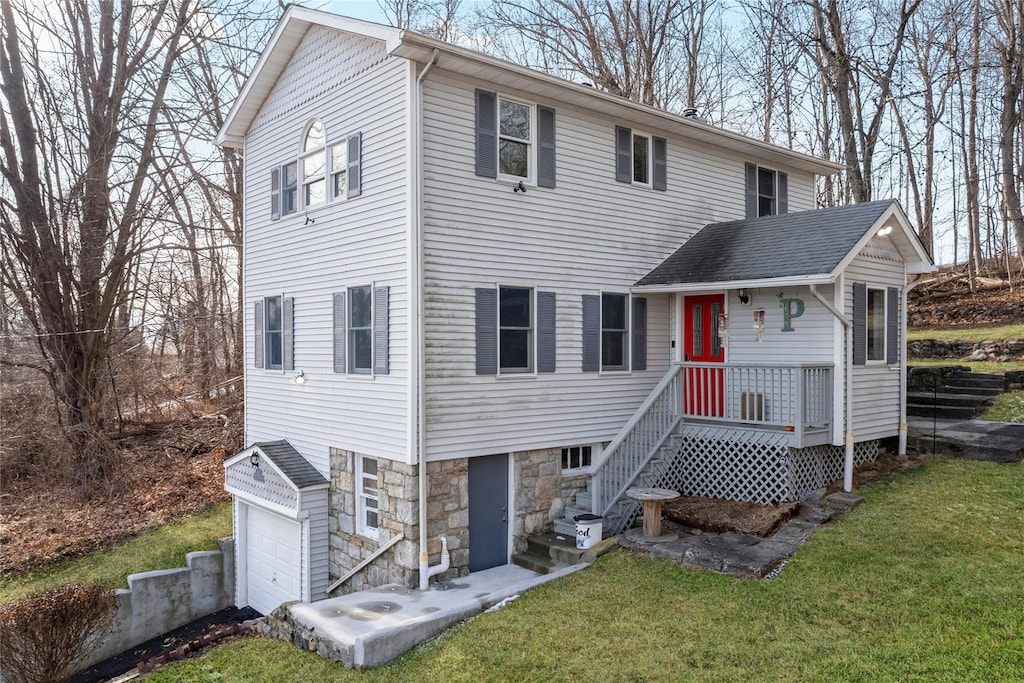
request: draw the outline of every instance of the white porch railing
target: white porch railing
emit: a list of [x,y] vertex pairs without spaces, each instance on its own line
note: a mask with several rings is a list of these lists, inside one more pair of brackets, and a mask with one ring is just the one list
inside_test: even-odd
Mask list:
[[651,393],[605,450],[595,465],[592,480],[592,508],[596,514],[605,516],[630,486],[641,470],[675,431],[682,417],[680,400],[682,396],[680,365],[673,365]]
[[804,437],[810,433],[826,433],[831,429],[833,408],[832,364],[796,364],[682,363],[682,408],[683,418],[779,429],[792,433],[791,446],[799,448],[804,446]]
[[789,445],[796,448],[804,447],[807,435],[817,434],[816,443],[824,443],[832,425],[833,369],[831,364],[803,364],[787,365],[731,363],[686,363],[673,364],[655,388],[605,450],[594,466],[591,492],[593,513],[607,516],[657,452],[676,431],[682,420],[717,422],[746,427],[773,429],[791,433]]

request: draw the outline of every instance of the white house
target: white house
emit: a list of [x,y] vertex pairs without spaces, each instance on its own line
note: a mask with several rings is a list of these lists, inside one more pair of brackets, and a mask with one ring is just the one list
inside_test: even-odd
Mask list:
[[[899,435],[903,419],[903,299],[908,276],[932,267],[898,204],[883,202],[815,211],[816,176],[840,170],[836,164],[755,140],[407,31],[290,6],[218,135],[218,143],[245,150],[246,449],[226,463],[226,487],[234,496],[238,559],[238,603],[266,612],[285,600],[306,600],[392,581],[423,586],[434,572],[451,576],[506,563],[529,535],[549,529],[577,505],[606,516],[606,528],[621,529],[635,513],[619,499],[633,483],[662,484],[694,494],[767,501],[798,497],[851,469],[855,459],[872,457],[880,439]],[[445,536],[447,565],[437,566]]]

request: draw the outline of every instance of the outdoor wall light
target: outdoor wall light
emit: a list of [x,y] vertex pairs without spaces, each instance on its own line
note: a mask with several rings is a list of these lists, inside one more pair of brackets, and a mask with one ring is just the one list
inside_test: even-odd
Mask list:
[[258,452],[253,452],[250,456],[249,461],[252,466],[258,468],[259,466],[259,456]]
[[739,301],[743,304],[748,304],[750,301],[750,293],[746,288],[738,290],[738,297]]
[[893,231],[891,226],[887,226],[882,228],[877,232],[877,235],[881,237],[889,234]]
[[519,181],[517,185],[512,188],[515,193],[521,192],[525,194],[527,190],[523,182]]
[[291,381],[294,385],[304,385],[307,381],[304,374],[304,371],[300,371]]

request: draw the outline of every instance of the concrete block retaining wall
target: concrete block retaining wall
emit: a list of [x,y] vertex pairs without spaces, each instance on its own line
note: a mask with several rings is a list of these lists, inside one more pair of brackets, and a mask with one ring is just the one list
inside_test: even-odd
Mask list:
[[219,540],[219,550],[187,553],[185,567],[132,574],[127,578],[129,589],[115,589],[118,605],[109,634],[81,663],[81,670],[160,635],[234,604],[235,543],[233,538]]

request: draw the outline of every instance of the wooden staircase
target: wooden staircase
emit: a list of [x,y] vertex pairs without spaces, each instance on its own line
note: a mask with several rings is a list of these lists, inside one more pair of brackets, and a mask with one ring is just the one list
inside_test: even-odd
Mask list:
[[957,370],[946,377],[944,384],[935,386],[931,391],[919,391],[909,392],[907,396],[907,414],[912,416],[967,420],[975,418],[991,405],[995,396],[1003,393],[1005,384],[1004,375],[995,373],[985,373]]

